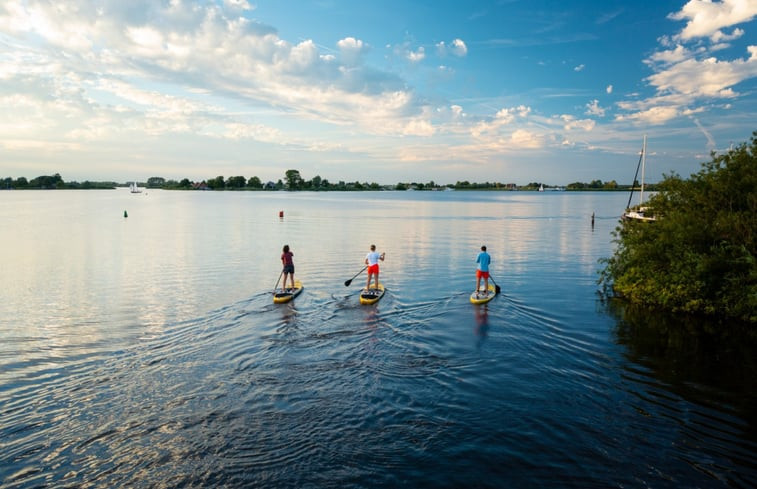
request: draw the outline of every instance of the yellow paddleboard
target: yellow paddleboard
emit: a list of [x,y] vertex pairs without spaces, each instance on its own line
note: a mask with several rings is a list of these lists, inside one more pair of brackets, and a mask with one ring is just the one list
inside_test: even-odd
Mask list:
[[276,289],[273,296],[273,303],[285,303],[290,301],[302,292],[303,288],[302,281],[296,280],[294,289],[289,288],[285,289]]
[[360,292],[360,304],[373,304],[377,302],[384,294],[385,290],[383,284],[379,283],[378,288],[364,289]]
[[493,299],[496,295],[496,289],[494,284],[490,282],[488,287],[488,291],[474,291],[470,296],[470,302],[474,304],[483,304],[488,302]]

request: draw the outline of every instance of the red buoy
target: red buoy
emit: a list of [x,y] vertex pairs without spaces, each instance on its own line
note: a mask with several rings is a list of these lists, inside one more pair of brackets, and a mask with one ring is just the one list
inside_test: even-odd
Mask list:
[[279,212],[279,217],[282,218],[284,217],[284,212],[283,210]]

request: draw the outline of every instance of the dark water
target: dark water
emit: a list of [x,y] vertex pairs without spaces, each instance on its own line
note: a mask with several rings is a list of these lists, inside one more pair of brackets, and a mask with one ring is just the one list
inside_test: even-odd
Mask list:
[[[602,301],[597,292],[597,259],[612,253],[611,232],[628,196],[612,193],[403,192],[399,193],[244,193],[63,191],[0,193],[3,268],[0,308],[0,487],[754,487],[757,483],[756,363],[753,344],[738,335],[716,334],[699,324],[641,313]],[[375,307],[358,305],[362,274],[347,288],[343,282],[357,273],[371,242],[388,255],[381,272],[388,293]],[[292,304],[274,305],[270,295],[280,271],[279,254],[284,243],[291,245],[304,291]],[[492,274],[504,293],[485,306],[472,306],[467,298],[475,284],[475,255],[485,243],[493,257]]]

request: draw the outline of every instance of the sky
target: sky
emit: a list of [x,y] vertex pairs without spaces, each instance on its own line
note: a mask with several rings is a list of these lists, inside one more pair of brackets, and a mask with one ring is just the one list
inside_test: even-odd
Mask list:
[[317,176],[332,182],[422,183],[489,182],[559,185],[597,180],[632,183],[643,139],[647,135],[646,181],[656,182],[665,174],[692,175],[710,155],[749,140],[757,124],[757,0],[688,1],[502,0],[459,1],[249,0],[0,0],[0,177],[27,178],[58,173],[67,181],[144,181],[151,176],[199,181],[220,176],[258,176],[263,182],[281,180],[288,169],[297,169],[305,181]]

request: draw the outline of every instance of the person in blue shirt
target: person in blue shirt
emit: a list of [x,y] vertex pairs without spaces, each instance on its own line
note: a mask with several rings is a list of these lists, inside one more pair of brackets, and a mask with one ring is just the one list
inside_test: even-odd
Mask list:
[[489,290],[489,266],[491,262],[491,258],[487,251],[486,246],[481,246],[481,252],[477,256],[476,260],[477,264],[476,277],[476,292],[480,293],[480,283],[483,277],[485,281],[485,288],[483,292],[484,295],[488,294]]

